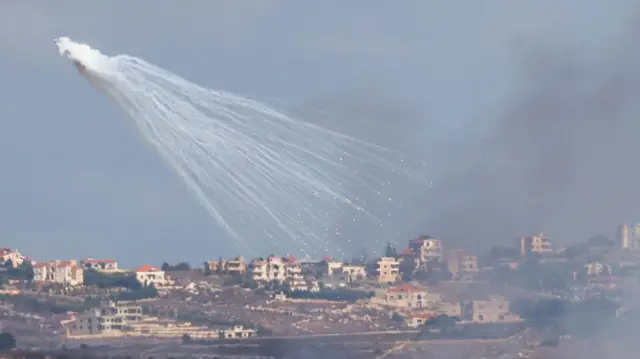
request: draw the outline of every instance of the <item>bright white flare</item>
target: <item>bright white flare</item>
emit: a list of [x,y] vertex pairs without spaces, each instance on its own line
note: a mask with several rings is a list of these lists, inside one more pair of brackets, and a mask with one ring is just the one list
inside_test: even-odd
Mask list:
[[[70,58],[84,77],[114,100],[128,113],[144,136],[181,177],[215,221],[234,239],[246,246],[257,250],[264,245],[298,245],[297,249],[307,253],[330,249],[338,243],[330,243],[332,239],[340,239],[339,223],[373,220],[370,224],[381,226],[391,207],[396,208],[388,191],[408,191],[390,183],[396,176],[411,177],[411,166],[387,149],[289,117],[259,102],[224,92],[201,87],[143,60],[125,55],[109,57],[86,45],[75,43],[66,37],[55,40],[62,56]],[[362,193],[366,203],[353,194]]]

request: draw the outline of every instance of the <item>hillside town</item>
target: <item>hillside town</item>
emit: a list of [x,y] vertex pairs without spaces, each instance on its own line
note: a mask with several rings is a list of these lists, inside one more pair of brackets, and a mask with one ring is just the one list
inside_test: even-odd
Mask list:
[[157,340],[204,342],[231,340],[250,340],[263,337],[289,338],[362,333],[409,333],[422,339],[437,338],[477,341],[481,339],[510,340],[521,335],[522,342],[517,351],[520,357],[526,357],[545,343],[571,342],[571,338],[587,335],[590,325],[569,326],[559,330],[544,326],[532,338],[521,333],[532,333],[532,320],[566,321],[593,316],[596,323],[605,318],[623,318],[636,312],[634,297],[640,287],[640,229],[640,224],[620,226],[614,239],[599,235],[565,248],[559,248],[543,233],[518,238],[480,254],[448,246],[446,240],[424,235],[411,239],[402,247],[387,244],[382,257],[341,259],[327,257],[315,259],[273,254],[262,258],[212,258],[196,266],[185,262],[175,263],[144,264],[132,269],[122,268],[116,259],[54,259],[36,261],[16,249],[0,249],[1,272],[0,319],[3,333],[11,334],[18,348],[56,348],[67,346]]

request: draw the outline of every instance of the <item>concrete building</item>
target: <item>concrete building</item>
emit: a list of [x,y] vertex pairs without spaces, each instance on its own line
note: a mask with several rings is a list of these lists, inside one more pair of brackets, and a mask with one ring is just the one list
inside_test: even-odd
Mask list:
[[436,306],[441,300],[441,296],[437,293],[431,293],[424,287],[411,284],[404,284],[392,287],[386,290],[383,304],[393,307],[409,309],[414,308],[426,308]]
[[526,256],[533,254],[544,254],[553,252],[552,244],[551,240],[542,233],[529,237],[522,237],[518,239],[519,246],[521,255]]
[[68,335],[92,335],[101,334],[107,332],[118,332],[129,331],[133,328],[133,324],[140,322],[143,317],[141,306],[134,304],[121,303],[110,301],[101,303],[100,307],[79,315],[71,322],[66,325]]
[[447,252],[446,261],[447,269],[453,275],[453,280],[462,281],[467,281],[474,280],[477,276],[479,272],[478,259],[476,255],[463,250],[455,250]]
[[153,285],[156,287],[166,286],[169,282],[166,277],[165,272],[161,269],[157,267],[149,265],[143,265],[134,271],[137,280],[143,285]]
[[592,261],[585,265],[587,275],[592,276],[607,275],[611,275],[612,273],[612,266],[609,264],[598,261]]
[[8,248],[3,248],[0,252],[0,263],[5,264],[10,262],[13,268],[16,268],[22,265],[26,261],[30,260],[16,249],[12,250]]
[[208,268],[207,269],[212,273],[216,273],[232,275],[243,275],[247,273],[247,264],[245,258],[240,256],[230,260],[208,261],[206,264]]
[[488,300],[474,300],[463,303],[463,319],[478,323],[499,323],[516,322],[520,321],[520,317],[517,314],[509,313],[509,301],[500,296],[490,296]]
[[37,263],[34,267],[34,282],[62,284],[66,286],[75,286],[83,284],[84,272],[82,268],[78,266],[76,260],[72,260],[64,261],[57,260],[53,261]]
[[365,266],[357,265],[343,265],[341,269],[341,278],[349,283],[354,282],[360,281],[366,279],[367,275]]
[[426,235],[423,235],[418,238],[413,240],[409,244],[409,248],[414,252],[418,253],[420,262],[420,265],[434,260],[439,261],[443,259],[443,250],[442,241]]
[[377,263],[377,267],[378,279],[379,283],[392,283],[398,281],[400,278],[399,265],[399,261],[394,258],[390,257],[382,257]]
[[631,225],[625,224],[618,227],[616,238],[617,236],[618,244],[621,248],[628,249],[640,249],[640,224]]
[[95,270],[100,272],[104,272],[111,273],[119,271],[118,262],[115,260],[111,260],[107,259],[107,260],[94,259],[88,258],[90,259],[82,260],[81,264],[84,270]]
[[439,315],[446,315],[451,317],[455,317],[462,318],[463,313],[462,310],[462,304],[458,302],[443,301],[439,301],[429,308]]
[[252,279],[264,282],[274,280],[282,282],[287,280],[293,288],[299,288],[306,287],[306,283],[304,283],[301,264],[292,256],[284,258],[277,256],[271,256],[264,260],[254,260],[251,264]]
[[103,302],[100,307],[77,316],[64,322],[68,337],[87,338],[95,337],[99,338],[129,336],[168,338],[177,338],[187,335],[193,339],[241,339],[256,336],[256,331],[239,325],[228,327],[209,328],[188,323],[180,323],[173,320],[161,320],[157,318],[143,315],[141,306],[134,303],[110,302]]
[[334,276],[332,275],[341,273],[341,270],[344,265],[344,263],[339,261],[335,261],[330,258],[332,257],[325,257],[322,262],[324,274],[327,276]]

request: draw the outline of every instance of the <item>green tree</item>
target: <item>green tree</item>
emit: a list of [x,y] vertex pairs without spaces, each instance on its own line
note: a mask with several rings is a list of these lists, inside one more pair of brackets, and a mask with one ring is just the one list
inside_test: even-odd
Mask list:
[[220,257],[218,263],[217,270],[217,274],[223,274],[225,271],[224,264],[225,264],[223,259],[224,258]]
[[208,276],[212,274],[212,271],[210,267],[208,262],[206,261],[205,260],[203,267],[203,272],[205,276]]
[[397,256],[397,250],[392,246],[390,242],[387,242],[387,244],[385,250],[385,257],[391,257],[396,258]]
[[172,267],[172,270],[180,271],[184,271],[191,270],[191,268],[188,262],[184,262],[184,261],[178,263]]
[[139,290],[142,286],[133,274],[124,274],[120,273],[112,274],[108,274],[97,271],[93,269],[83,271],[83,275],[84,285],[89,286],[96,286],[100,288],[124,288],[132,290]]
[[11,260],[7,260],[2,266],[7,269],[7,277],[10,279],[19,280],[32,281],[33,279],[34,273],[32,264],[28,261],[24,261],[18,266],[14,268]]

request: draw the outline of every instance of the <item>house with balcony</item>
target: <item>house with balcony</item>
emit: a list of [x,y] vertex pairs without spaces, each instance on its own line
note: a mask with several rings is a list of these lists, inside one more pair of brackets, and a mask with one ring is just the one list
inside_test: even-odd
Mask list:
[[376,270],[378,274],[378,283],[394,283],[400,279],[399,265],[399,261],[392,257],[383,257],[377,262],[377,266]]
[[164,286],[169,284],[169,281],[166,277],[165,271],[160,268],[150,265],[143,265],[134,271],[136,278],[142,285],[147,286],[154,285],[152,286],[159,287]]
[[365,266],[361,265],[350,265],[344,264],[341,269],[341,279],[345,280],[347,283],[351,283],[361,281],[366,279],[367,275]]
[[453,251],[448,251],[446,257],[446,265],[448,270],[452,275],[452,279],[455,281],[472,281],[477,277],[480,271],[477,256],[464,250],[455,250]]
[[292,256],[285,257],[275,256],[270,256],[265,260],[254,260],[251,264],[251,272],[253,280],[263,282],[274,281],[283,282],[287,281],[293,290],[307,290],[307,283],[305,282],[303,277],[301,263]]
[[216,273],[230,275],[243,275],[247,273],[247,264],[245,258],[240,256],[233,259],[228,260],[210,261],[206,262],[207,269],[210,273]]
[[25,262],[30,262],[29,258],[25,256],[17,249],[12,250],[8,248],[3,248],[0,252],[0,263],[3,264],[11,263],[11,265],[14,269],[20,266]]
[[542,233],[528,237],[522,237],[518,239],[519,247],[522,256],[528,257],[533,254],[542,255],[552,253],[554,252],[551,240]]
[[510,303],[504,297],[496,295],[490,295],[486,300],[472,300],[464,302],[463,307],[463,319],[469,321],[476,323],[504,323],[517,322],[521,320],[519,316],[516,314],[508,312]]
[[417,309],[433,307],[441,301],[441,297],[439,293],[431,292],[425,287],[412,284],[403,284],[391,287],[386,290],[384,300],[381,304],[383,304],[391,307],[407,309]]
[[84,271],[78,264],[76,260],[69,260],[65,261],[57,260],[52,261],[36,263],[33,269],[34,273],[34,281],[40,283],[60,284],[66,286],[77,286],[83,284],[84,276]]
[[90,258],[82,261],[81,265],[84,270],[93,270],[101,272],[110,273],[115,273],[120,271],[117,260],[105,259],[94,259]]
[[443,250],[442,241],[434,238],[427,235],[422,235],[416,239],[409,241],[409,249],[413,252],[417,253],[421,265],[431,261],[441,261],[443,256]]

